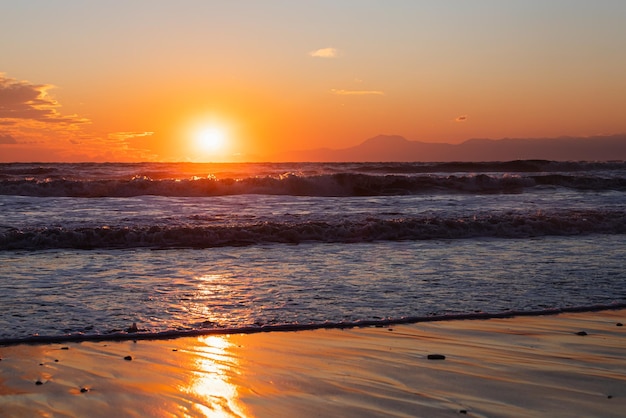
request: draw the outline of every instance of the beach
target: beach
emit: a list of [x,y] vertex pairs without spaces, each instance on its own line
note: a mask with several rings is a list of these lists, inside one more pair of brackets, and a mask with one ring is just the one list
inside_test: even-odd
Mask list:
[[162,340],[109,341],[32,345],[0,346],[0,410],[3,417],[126,416],[130,417],[215,416],[302,417],[325,416],[480,416],[484,417],[581,416],[619,417],[626,409],[626,329],[619,324],[626,322],[626,310],[607,311],[478,320],[452,320],[390,326],[287,332],[265,332],[253,334],[212,335]]

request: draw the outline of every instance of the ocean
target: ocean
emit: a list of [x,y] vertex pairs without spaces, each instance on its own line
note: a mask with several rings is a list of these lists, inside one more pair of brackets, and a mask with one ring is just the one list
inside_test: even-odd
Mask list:
[[536,160],[486,163],[279,163],[217,164],[169,163],[0,164],[0,344],[25,342],[167,337],[188,335],[388,324],[454,318],[536,314],[626,306],[626,162],[563,162]]

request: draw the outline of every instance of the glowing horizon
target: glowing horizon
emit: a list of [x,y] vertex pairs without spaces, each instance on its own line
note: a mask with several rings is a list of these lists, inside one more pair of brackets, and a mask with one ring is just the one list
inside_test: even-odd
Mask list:
[[379,134],[397,134],[414,141],[457,143],[472,138],[590,136],[626,133],[626,120],[622,114],[626,104],[626,56],[616,52],[626,50],[626,3],[607,1],[587,3],[525,1],[497,2],[482,0],[465,4],[400,1],[392,5],[374,1],[318,2],[298,5],[279,1],[232,3],[190,0],[181,5],[163,1],[144,1],[95,4],[70,0],[58,3],[7,3],[0,18],[0,35],[9,42],[3,47],[0,71],[0,161],[260,161],[292,151],[351,147]]

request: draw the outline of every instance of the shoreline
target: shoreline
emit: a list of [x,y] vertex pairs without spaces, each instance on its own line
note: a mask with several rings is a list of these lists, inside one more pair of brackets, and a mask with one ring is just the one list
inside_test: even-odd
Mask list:
[[483,320],[558,315],[566,313],[577,313],[596,312],[626,309],[626,303],[615,303],[607,305],[596,305],[554,308],[542,310],[516,311],[509,311],[493,313],[483,312],[452,314],[371,320],[361,320],[349,322],[331,322],[308,324],[290,324],[255,326],[249,326],[237,328],[214,328],[153,332],[143,332],[133,323],[129,330],[103,334],[70,334],[55,336],[41,336],[37,335],[24,337],[0,339],[0,347],[24,344],[45,344],[118,341],[141,340],[165,340],[189,337],[196,337],[216,335],[249,334],[272,332],[291,332],[338,329],[348,329],[366,327],[378,327],[448,321]]
[[[381,326],[277,332],[240,333],[181,337],[173,339],[122,341],[96,341],[0,346],[0,410],[3,416],[109,416],[114,413],[123,416],[355,416],[449,416],[453,415],[517,417],[522,416],[623,416],[626,403],[626,328],[618,325],[626,321],[626,309],[617,309],[507,318],[437,321]],[[446,357],[438,360],[428,359],[432,353]]]

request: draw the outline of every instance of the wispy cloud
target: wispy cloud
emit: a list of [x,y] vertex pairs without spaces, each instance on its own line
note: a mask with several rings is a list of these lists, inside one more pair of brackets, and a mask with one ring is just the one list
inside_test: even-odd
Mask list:
[[0,132],[0,144],[15,144],[18,142],[17,141],[12,135],[8,134],[1,134]]
[[145,137],[154,135],[154,132],[115,132],[113,133],[109,133],[108,136],[109,139],[121,141],[126,141],[126,140],[138,137]]
[[338,56],[339,52],[336,48],[328,47],[330,48],[324,48],[313,51],[312,51],[308,54],[312,57],[327,58],[334,58]]
[[468,115],[462,115],[458,116],[455,120],[457,122],[464,122],[468,119]]
[[0,122],[4,125],[12,125],[19,124],[20,121],[29,121],[49,124],[72,125],[80,124],[89,122],[87,119],[78,117],[77,115],[63,115],[59,113],[57,109],[61,105],[54,99],[47,92],[55,86],[44,84],[33,84],[27,81],[21,81],[6,77],[4,73],[0,73]]
[[[155,160],[159,157],[152,152],[134,145],[131,140],[134,138],[151,136],[155,134],[154,132],[131,132],[126,131],[109,133],[101,136],[81,135],[77,135],[67,140],[71,147],[66,152],[68,158],[79,153],[85,157],[81,158],[86,161],[94,161],[133,160],[150,161]],[[123,152],[123,156],[119,155]]]
[[44,155],[48,158],[72,161],[155,160],[158,156],[134,144],[132,139],[153,136],[155,132],[145,131],[122,131],[106,133],[97,130],[88,131],[90,120],[76,115],[67,115],[60,112],[61,104],[49,93],[54,86],[47,84],[38,84],[7,77],[4,73],[0,73],[0,129],[0,144],[3,148],[0,154],[0,160],[7,155],[6,150],[17,150],[20,159],[30,155]]
[[384,95],[384,91],[372,90],[352,90],[336,89],[332,89],[331,92],[336,95]]

